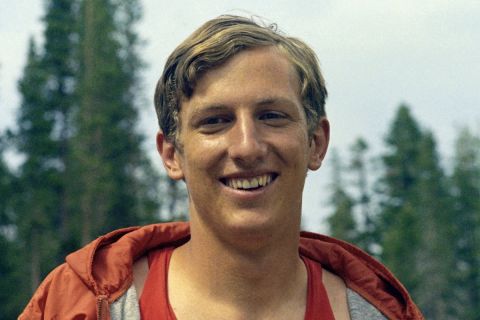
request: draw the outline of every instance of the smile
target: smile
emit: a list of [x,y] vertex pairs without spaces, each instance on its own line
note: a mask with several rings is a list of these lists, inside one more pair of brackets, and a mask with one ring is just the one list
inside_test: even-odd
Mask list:
[[221,179],[222,182],[229,187],[235,189],[244,190],[248,190],[260,188],[269,185],[277,176],[273,174],[264,174],[255,177],[247,178],[229,178]]

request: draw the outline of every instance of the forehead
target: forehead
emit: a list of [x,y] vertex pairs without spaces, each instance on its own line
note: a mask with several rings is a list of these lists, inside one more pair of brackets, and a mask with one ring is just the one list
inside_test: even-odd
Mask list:
[[182,98],[182,109],[185,104],[189,105],[188,101],[217,100],[228,100],[233,103],[244,101],[250,99],[263,99],[272,97],[285,100],[289,99],[299,103],[300,99],[300,80],[295,67],[281,50],[272,46],[266,47],[259,47],[251,49],[246,49],[232,56],[220,65],[205,72],[197,80],[191,98]]

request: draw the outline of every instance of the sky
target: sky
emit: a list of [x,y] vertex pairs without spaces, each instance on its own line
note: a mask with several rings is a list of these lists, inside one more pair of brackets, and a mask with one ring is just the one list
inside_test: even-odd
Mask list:
[[[157,130],[152,100],[155,85],[168,55],[185,37],[207,20],[222,14],[257,15],[277,24],[283,32],[302,39],[314,49],[319,57],[329,93],[326,109],[331,125],[331,146],[339,149],[345,158],[349,147],[360,135],[369,142],[373,155],[381,151],[383,138],[398,106],[403,103],[409,104],[413,114],[423,127],[433,131],[441,154],[446,164],[451,160],[456,133],[461,126],[468,126],[478,133],[480,126],[480,0],[474,0],[316,0],[267,0],[263,1],[249,0],[236,1],[222,0],[203,1],[187,0],[181,1],[143,0],[144,17],[137,30],[146,43],[140,52],[148,65],[144,72],[144,102],[141,127],[147,138],[146,146],[155,162],[160,165],[160,160],[155,155],[154,137]],[[16,86],[26,59],[28,39],[32,36],[41,43],[43,28],[41,21],[44,11],[44,0],[3,0],[0,4],[0,40],[2,44],[0,55],[0,130],[13,126],[19,98]],[[310,173],[305,187],[304,202],[304,224],[312,231],[323,231],[325,215],[329,214],[325,204],[328,195],[329,171],[322,167],[319,171]],[[329,159],[327,154],[326,167]]]

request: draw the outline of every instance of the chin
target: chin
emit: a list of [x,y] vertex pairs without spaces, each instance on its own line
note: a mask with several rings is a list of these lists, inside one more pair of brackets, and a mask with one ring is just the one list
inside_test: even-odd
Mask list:
[[254,218],[250,217],[250,218],[240,220],[228,225],[226,235],[229,236],[229,235],[240,241],[244,240],[248,242],[253,242],[257,244],[261,244],[263,242],[267,242],[271,239],[275,237],[275,233],[277,233],[281,227],[276,223],[270,219],[264,219]]

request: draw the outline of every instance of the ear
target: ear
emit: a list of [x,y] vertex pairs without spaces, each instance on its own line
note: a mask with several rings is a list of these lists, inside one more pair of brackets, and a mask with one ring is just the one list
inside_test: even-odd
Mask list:
[[317,127],[313,133],[310,144],[310,156],[308,168],[311,170],[316,170],[320,168],[323,160],[326,154],[328,148],[330,132],[330,127],[329,122],[326,117],[321,117]]
[[162,131],[157,132],[156,140],[157,150],[161,157],[163,161],[164,166],[170,178],[176,180],[184,179],[184,175],[181,160],[181,156],[173,143],[168,141]]

